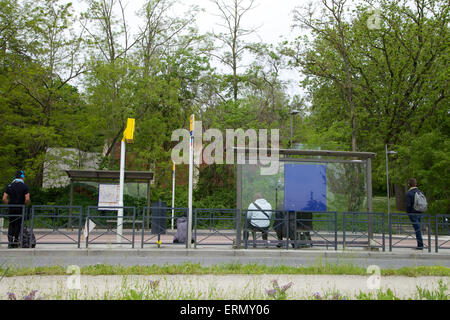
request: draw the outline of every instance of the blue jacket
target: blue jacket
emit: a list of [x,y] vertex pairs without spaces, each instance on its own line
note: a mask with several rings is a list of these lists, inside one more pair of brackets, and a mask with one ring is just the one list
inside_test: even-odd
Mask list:
[[406,194],[406,212],[409,213],[423,213],[414,209],[414,200],[416,192],[420,190],[416,187],[412,187]]

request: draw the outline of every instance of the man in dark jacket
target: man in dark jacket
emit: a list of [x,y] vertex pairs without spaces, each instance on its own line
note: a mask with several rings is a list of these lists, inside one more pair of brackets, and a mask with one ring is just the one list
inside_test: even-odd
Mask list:
[[416,234],[417,245],[416,250],[423,250],[423,242],[421,230],[421,226],[422,212],[418,211],[414,209],[414,205],[415,195],[419,190],[417,187],[417,183],[415,178],[411,178],[408,182],[408,191],[406,194],[406,211],[412,224]]
[[[22,170],[18,170],[15,175],[15,178],[12,183],[7,186],[4,192],[3,197],[3,203],[7,205],[28,205],[30,202],[30,197],[29,188],[24,182],[24,173]],[[22,208],[18,207],[10,207],[9,210],[9,214],[8,243],[9,241],[8,248],[18,248],[20,241],[20,233],[22,225]]]

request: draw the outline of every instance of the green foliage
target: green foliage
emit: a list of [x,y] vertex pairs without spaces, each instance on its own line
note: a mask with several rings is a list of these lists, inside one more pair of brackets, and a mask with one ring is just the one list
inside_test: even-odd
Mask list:
[[[404,186],[409,177],[415,177],[429,200],[429,213],[450,213],[450,203],[447,184],[450,165],[448,101],[449,7],[444,0],[417,2],[377,0],[370,4],[381,9],[382,15],[379,28],[370,28],[367,23],[372,13],[367,1],[357,1],[353,11],[332,12],[341,2],[334,1],[325,12],[309,21],[307,12],[295,11],[294,23],[312,28],[310,39],[301,36],[291,43],[285,42],[276,47],[264,43],[252,44],[246,42],[242,25],[237,26],[237,39],[230,34],[221,37],[227,52],[217,50],[212,35],[199,33],[194,23],[198,9],[190,7],[182,17],[174,17],[169,14],[175,0],[145,1],[139,13],[141,23],[135,35],[126,30],[128,12],[121,16],[118,2],[111,2],[111,11],[98,0],[88,0],[88,10],[80,16],[75,13],[71,4],[61,0],[12,1],[0,0],[0,184],[5,185],[11,181],[15,170],[24,168],[28,182],[33,188],[33,204],[68,204],[66,193],[59,190],[41,191],[45,166],[59,159],[47,153],[49,148],[72,148],[84,152],[105,152],[99,168],[119,169],[119,145],[128,116],[136,119],[135,142],[127,146],[127,167],[131,170],[149,170],[155,172],[155,181],[152,187],[152,199],[171,202],[170,155],[175,144],[170,135],[177,128],[187,128],[189,115],[194,113],[203,123],[204,129],[274,129],[280,129],[280,146],[287,147],[290,140],[290,109],[299,109],[301,113],[293,118],[293,140],[308,145],[319,146],[323,149],[373,151],[378,155],[373,161],[373,190],[385,194],[386,187],[384,145],[399,153],[390,156],[390,181]],[[235,208],[234,172],[226,166],[200,167],[198,187],[194,194],[194,207]],[[339,187],[342,194],[336,197],[337,206],[355,210],[363,205],[361,173],[347,172],[352,184]],[[300,70],[305,95],[291,97],[281,75],[287,68]],[[187,188],[177,187],[176,207],[187,206]],[[63,162],[73,168],[83,167],[82,161],[76,157]],[[213,57],[220,57],[228,72],[215,68]],[[74,202],[85,205],[95,204],[95,199],[79,197]],[[126,197],[125,204],[142,206],[143,200]],[[242,68],[244,51],[252,56],[251,65]],[[263,181],[253,181],[255,186],[264,186],[271,195],[272,186]],[[248,11],[237,7],[245,20]]]
[[[206,274],[222,275],[227,274],[298,274],[311,275],[316,274],[323,275],[327,274],[332,275],[367,275],[366,268],[350,264],[315,263],[317,265],[309,266],[295,267],[283,265],[275,265],[271,266],[259,264],[242,264],[238,263],[222,264],[218,264],[207,266],[199,264],[189,263],[183,263],[181,264],[149,265],[142,265],[128,266],[99,264],[86,266],[81,267],[80,275],[160,275],[167,274],[171,275],[178,274],[195,274],[199,275]],[[403,276],[412,277],[425,276],[446,277],[450,277],[450,268],[443,266],[422,266],[418,267],[405,267],[398,269],[382,269],[381,276]],[[31,268],[20,268],[12,266],[5,268],[0,265],[0,273],[4,273],[6,277],[33,275],[66,275],[66,268],[62,266],[39,266]]]
[[309,94],[311,116],[309,120],[314,132],[308,138],[324,148],[350,150],[354,147],[352,138],[356,136],[357,150],[375,152],[378,156],[372,162],[374,190],[385,190],[386,183],[384,145],[388,144],[390,150],[398,151],[398,155],[390,158],[390,182],[405,185],[409,177],[416,177],[430,200],[429,213],[449,213],[449,206],[446,181],[449,175],[448,124],[448,31],[449,11],[447,1],[437,0],[413,3],[379,0],[372,4],[380,7],[380,25],[374,28],[369,27],[368,20],[373,14],[367,2],[361,0],[350,14],[343,10],[341,1],[331,1],[320,16],[310,18],[308,9],[296,11],[295,19],[298,24],[311,30],[313,36],[308,39],[301,38],[285,46],[284,52],[291,57],[291,63],[305,75],[303,85]]
[[354,297],[358,300],[399,300],[401,299],[397,297],[392,290],[388,288],[385,292],[381,289],[375,292],[370,292],[364,293],[366,292],[361,292],[357,295]]
[[418,299],[421,300],[449,300],[450,296],[448,289],[447,283],[444,283],[444,279],[440,279],[438,282],[438,289],[436,290],[431,290],[423,288],[418,287],[417,285],[417,291]]

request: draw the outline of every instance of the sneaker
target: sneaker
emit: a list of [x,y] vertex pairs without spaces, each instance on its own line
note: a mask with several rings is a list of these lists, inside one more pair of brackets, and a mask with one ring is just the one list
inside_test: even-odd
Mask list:
[[423,246],[418,246],[413,249],[415,250],[423,250]]

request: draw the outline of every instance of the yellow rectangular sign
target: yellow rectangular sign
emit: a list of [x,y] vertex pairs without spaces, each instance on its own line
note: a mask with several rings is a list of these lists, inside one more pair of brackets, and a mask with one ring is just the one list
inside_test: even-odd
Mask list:
[[194,120],[195,122],[194,118],[194,114],[192,114],[190,118],[190,134],[193,135],[194,127]]
[[134,139],[135,121],[135,119],[133,118],[128,118],[127,121],[127,126],[124,132],[124,138],[125,142],[129,143],[133,143]]

